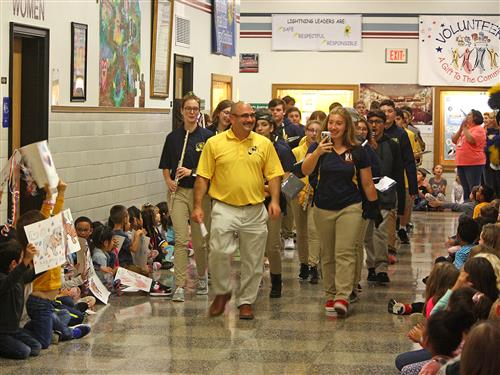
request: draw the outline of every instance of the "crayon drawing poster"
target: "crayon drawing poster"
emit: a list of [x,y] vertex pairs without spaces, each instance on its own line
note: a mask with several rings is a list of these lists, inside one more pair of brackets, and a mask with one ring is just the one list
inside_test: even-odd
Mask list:
[[110,294],[109,290],[104,285],[99,278],[93,268],[90,269],[89,278],[89,288],[95,297],[105,304],[107,305]]
[[74,226],[74,221],[70,209],[67,209],[62,212],[62,216],[64,231],[64,238],[65,246],[67,254],[75,253],[80,250],[80,246],[77,235],[76,230]]
[[38,253],[34,258],[34,268],[36,274],[64,264],[66,260],[66,253],[64,241],[64,231],[63,227],[62,214],[57,214],[57,215],[42,221],[34,223],[25,227],[26,236],[29,242],[35,245]]
[[121,284],[142,290],[146,292],[150,292],[151,285],[153,280],[152,279],[126,269],[121,267],[119,267],[116,273],[115,278],[120,280]]

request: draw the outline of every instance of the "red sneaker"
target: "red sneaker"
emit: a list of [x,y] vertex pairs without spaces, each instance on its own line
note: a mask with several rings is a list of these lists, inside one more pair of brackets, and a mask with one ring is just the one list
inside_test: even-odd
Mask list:
[[333,312],[335,311],[334,306],[334,301],[330,299],[329,301],[328,299],[325,305],[325,310],[328,312]]
[[397,263],[397,259],[395,255],[389,254],[388,255],[388,263],[391,265],[393,265]]
[[347,315],[349,304],[349,302],[345,300],[341,299],[339,299],[334,302],[334,309],[337,313],[337,317],[341,318],[345,318]]

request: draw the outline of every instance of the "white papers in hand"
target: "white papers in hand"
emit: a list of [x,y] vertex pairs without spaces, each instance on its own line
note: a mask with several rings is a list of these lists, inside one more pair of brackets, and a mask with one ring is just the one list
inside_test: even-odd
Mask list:
[[396,184],[396,181],[386,176],[385,176],[381,178],[378,183],[375,184],[375,189],[381,192],[385,192]]

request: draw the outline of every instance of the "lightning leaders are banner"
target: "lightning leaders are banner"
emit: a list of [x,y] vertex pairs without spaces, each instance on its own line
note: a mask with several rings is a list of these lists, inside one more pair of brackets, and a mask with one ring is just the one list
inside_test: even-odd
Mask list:
[[478,16],[420,16],[419,21],[419,85],[475,86],[487,87],[500,82],[500,17],[496,16],[490,17],[476,15]]
[[358,51],[362,50],[361,39],[362,19],[361,15],[313,14],[276,14],[272,16],[272,50],[305,51]]

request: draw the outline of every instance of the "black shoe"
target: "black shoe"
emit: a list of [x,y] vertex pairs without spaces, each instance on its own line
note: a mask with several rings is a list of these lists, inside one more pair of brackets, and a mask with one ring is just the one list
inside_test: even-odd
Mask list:
[[409,223],[406,225],[406,229],[407,233],[409,233],[413,232],[414,225],[412,224],[414,223]]
[[356,292],[354,291],[352,291],[349,297],[349,303],[351,303],[351,304],[356,302],[360,299],[359,298]]
[[313,266],[309,268],[310,277],[310,281],[308,281],[312,284],[318,284],[318,280],[319,278],[317,266]]
[[399,238],[401,242],[401,244],[409,244],[410,242],[408,235],[405,229],[404,228],[400,228],[397,233]]
[[385,284],[390,282],[390,280],[386,272],[380,272],[376,275],[377,281],[378,283]]
[[300,279],[303,281],[307,280],[309,277],[309,266],[306,264],[301,263],[300,267],[299,278]]
[[377,276],[375,270],[375,268],[368,268],[368,274],[367,281],[370,282],[376,282],[378,281]]
[[279,298],[281,297],[282,287],[282,279],[281,274],[270,274],[271,278],[271,285],[270,298]]

